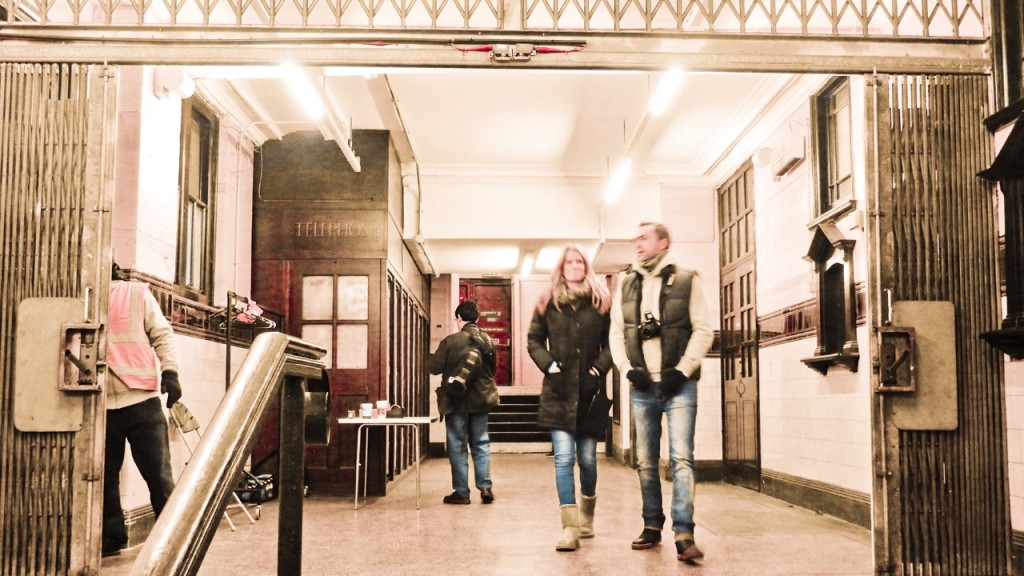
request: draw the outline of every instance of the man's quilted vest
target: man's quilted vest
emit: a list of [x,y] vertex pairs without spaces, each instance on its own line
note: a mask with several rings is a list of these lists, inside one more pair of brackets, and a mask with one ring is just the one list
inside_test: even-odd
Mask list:
[[[674,265],[667,265],[659,274],[661,281],[660,301],[658,307],[660,313],[662,364],[657,370],[673,368],[678,364],[686,348],[692,332],[689,314],[689,306],[693,273],[686,270],[677,271]],[[643,278],[639,273],[633,272],[625,277],[622,287],[622,310],[624,322],[624,333],[628,357],[633,367],[651,370],[645,363],[637,328],[641,317],[641,301]]]

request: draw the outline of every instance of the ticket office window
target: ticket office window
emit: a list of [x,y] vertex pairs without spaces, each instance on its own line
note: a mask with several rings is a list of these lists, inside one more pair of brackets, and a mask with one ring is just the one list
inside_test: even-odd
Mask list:
[[303,277],[301,314],[302,318],[301,339],[324,347],[328,352],[324,359],[327,369],[368,369],[369,311],[369,278],[365,275],[312,275]]

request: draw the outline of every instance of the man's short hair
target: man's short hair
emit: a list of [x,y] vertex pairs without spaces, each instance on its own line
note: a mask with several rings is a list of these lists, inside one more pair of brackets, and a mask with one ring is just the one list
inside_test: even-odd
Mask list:
[[644,227],[651,226],[656,235],[659,240],[668,240],[671,245],[671,241],[670,234],[667,228],[663,223],[646,221],[639,224],[639,227]]
[[477,305],[474,301],[468,300],[460,303],[455,310],[455,315],[462,320],[468,322],[476,322],[479,316],[479,309]]

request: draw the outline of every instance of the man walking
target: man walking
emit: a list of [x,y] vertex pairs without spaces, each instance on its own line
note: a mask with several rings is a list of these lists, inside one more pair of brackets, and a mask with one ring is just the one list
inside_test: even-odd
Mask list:
[[458,331],[444,338],[435,353],[428,358],[427,365],[430,374],[442,374],[442,385],[436,390],[439,412],[446,425],[448,455],[451,467],[453,492],[442,500],[446,504],[466,505],[471,502],[468,480],[468,452],[472,453],[476,486],[485,505],[494,502],[490,472],[490,454],[488,428],[488,412],[500,402],[493,374],[496,369],[494,346],[487,334],[481,331],[476,323],[480,311],[474,301],[463,301],[456,307],[455,315]]
[[624,275],[613,297],[609,343],[613,361],[631,383],[630,401],[636,432],[636,452],[642,500],[643,532],[631,543],[634,550],[650,549],[661,541],[661,532],[666,518],[663,508],[659,467],[662,415],[667,418],[670,462],[673,482],[671,515],[678,560],[688,562],[704,557],[694,538],[694,484],[693,445],[697,406],[697,385],[702,360],[714,340],[701,281],[695,272],[678,267],[669,249],[671,235],[662,223],[643,222],[634,241],[637,262]]

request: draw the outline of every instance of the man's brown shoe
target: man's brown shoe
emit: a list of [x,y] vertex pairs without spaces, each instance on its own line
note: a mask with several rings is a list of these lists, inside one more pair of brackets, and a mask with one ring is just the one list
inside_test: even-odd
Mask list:
[[443,499],[444,504],[464,505],[468,505],[471,501],[469,497],[464,497],[460,496],[457,492],[454,492],[449,495],[445,496]]
[[489,504],[493,502],[495,498],[493,493],[491,489],[484,489],[480,492],[482,503],[485,504]]
[[643,550],[652,548],[656,544],[660,543],[662,539],[660,530],[645,527],[640,536],[633,540],[631,545],[633,550]]
[[690,562],[703,558],[704,554],[692,539],[682,539],[675,542],[677,553],[677,557],[679,561]]

